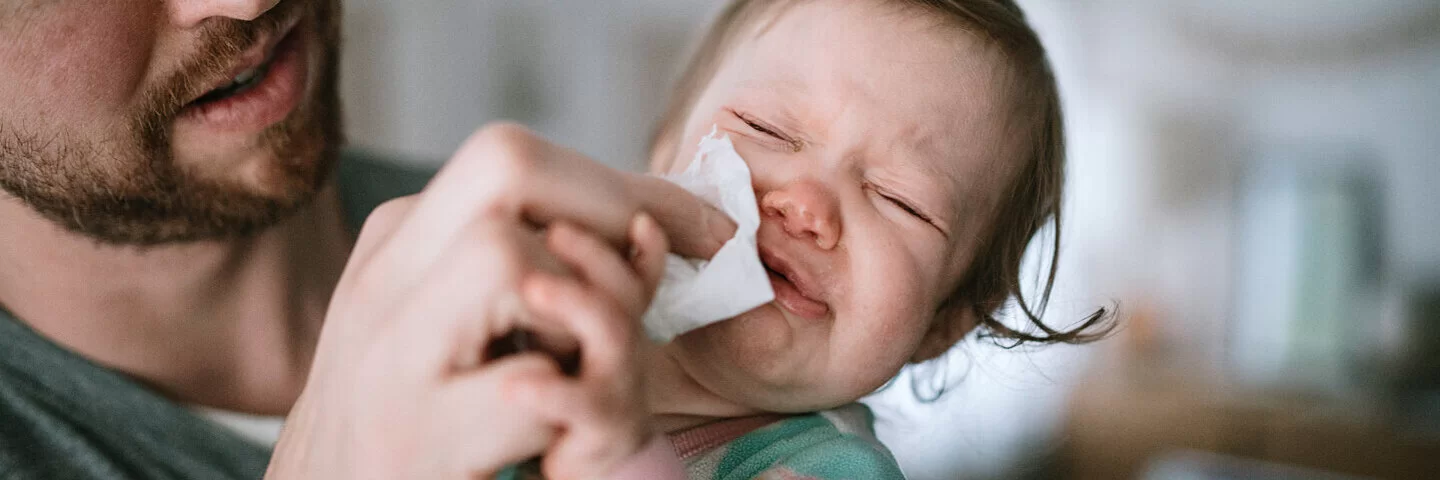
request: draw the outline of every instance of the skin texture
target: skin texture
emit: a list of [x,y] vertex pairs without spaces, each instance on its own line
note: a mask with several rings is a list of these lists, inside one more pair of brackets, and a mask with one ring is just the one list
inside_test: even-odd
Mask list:
[[802,281],[808,296],[827,305],[820,319],[792,310],[779,301],[685,336],[651,356],[652,403],[668,430],[697,422],[696,418],[768,411],[797,412],[828,408],[856,400],[889,381],[915,354],[942,304],[971,263],[1015,162],[1002,131],[1001,58],[972,36],[940,26],[920,12],[869,2],[813,1],[799,4],[757,27],[752,38],[736,45],[702,94],[685,125],[681,148],[675,158],[655,158],[654,163],[674,172],[684,168],[695,154],[695,141],[715,127],[732,138],[751,169],[763,216],[758,237],[761,250],[782,258]]
[[[179,401],[259,413],[284,413],[300,392],[323,314],[351,242],[334,189],[325,182],[339,139],[334,80],[339,3],[328,0],[287,1],[278,7],[272,0],[0,0],[0,109],[0,225],[0,304],[58,343],[134,377]],[[243,130],[215,131],[183,120],[184,103],[227,80],[247,49],[256,49],[276,28],[295,19],[306,66],[296,107],[276,123]]]
[[[2,0],[21,13],[0,22],[0,104],[5,106],[0,128],[0,187],[55,223],[106,243],[141,245],[244,236],[269,227],[309,202],[323,187],[341,137],[334,77],[337,31],[333,21],[338,4],[333,0],[288,1],[265,11],[273,2],[181,2],[77,0],[58,1]],[[218,132],[187,120],[186,104],[233,76],[243,51],[270,38],[296,18],[304,19],[298,27],[307,67],[300,105],[280,122],[262,128]]]
[[[483,478],[504,465],[544,452],[546,478],[595,478],[637,451],[650,435],[638,362],[638,321],[662,274],[665,245],[688,256],[711,256],[734,231],[734,224],[706,224],[721,215],[679,187],[662,180],[626,174],[549,143],[516,125],[493,125],[474,134],[421,194],[383,204],[367,221],[332,301],[306,390],[289,417],[268,476],[272,478]],[[577,377],[566,377],[549,357],[531,353],[495,358],[493,340],[519,327],[536,333],[531,345],[560,356],[580,354]],[[550,226],[543,235],[534,225]]]

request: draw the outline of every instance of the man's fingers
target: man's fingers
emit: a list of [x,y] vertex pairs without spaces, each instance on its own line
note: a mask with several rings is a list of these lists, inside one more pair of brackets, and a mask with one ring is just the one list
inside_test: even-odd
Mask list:
[[[397,198],[383,203],[373,210],[362,226],[348,260],[338,290],[345,290],[358,277],[377,276],[372,271],[378,268],[386,271],[378,276],[386,277],[389,286],[408,285],[419,279],[419,273],[427,269],[435,261],[437,252],[421,252],[408,256],[402,270],[392,270],[382,263],[378,264],[373,259],[389,244],[391,239],[415,207],[418,197],[414,195]],[[390,293],[392,292],[367,292],[373,294]]]
[[652,216],[642,213],[632,222],[630,243],[632,247],[630,261],[642,283],[644,291],[643,304],[647,309],[663,277],[666,264],[665,257],[669,250],[669,244],[663,231]]
[[365,262],[381,246],[386,242],[413,208],[418,198],[414,195],[391,199],[376,207],[364,221],[351,254],[351,262]]
[[614,248],[596,237],[567,222],[560,222],[551,226],[547,233],[547,245],[552,253],[571,268],[589,286],[605,292],[625,309],[630,316],[637,317],[643,313],[648,297],[645,285],[631,266]]
[[392,258],[386,263],[411,262],[415,252],[433,252],[448,244],[467,222],[480,217],[545,225],[562,220],[572,222],[616,247],[627,247],[632,219],[642,210],[651,214],[666,234],[673,251],[688,257],[709,258],[734,234],[735,224],[722,212],[680,187],[662,179],[619,172],[572,150],[554,145],[519,125],[493,124],[477,131],[429,184],[386,243],[398,247],[382,249],[379,255]]
[[444,260],[436,262],[424,275],[424,280],[408,289],[404,306],[388,316],[385,334],[417,351],[404,353],[403,357],[419,363],[415,366],[448,365],[454,370],[464,370],[478,365],[491,356],[485,350],[494,339],[517,328],[531,329],[555,343],[566,344],[560,330],[546,331],[547,325],[532,322],[530,311],[516,288],[526,276],[539,271],[565,276],[568,269],[547,251],[540,232],[508,222],[491,222],[481,218],[469,224],[444,251]]
[[416,216],[418,221],[426,224],[443,222],[448,218],[484,215],[545,225],[561,219],[578,224],[616,246],[624,244],[630,220],[641,207],[625,190],[622,174],[575,151],[555,145],[519,125],[501,123],[486,126],[472,135],[427,188]]
[[666,234],[672,251],[686,257],[710,259],[724,243],[734,236],[736,225],[728,216],[713,206],[677,185],[660,178],[642,175],[627,175],[628,191],[638,198],[642,209],[651,214]]

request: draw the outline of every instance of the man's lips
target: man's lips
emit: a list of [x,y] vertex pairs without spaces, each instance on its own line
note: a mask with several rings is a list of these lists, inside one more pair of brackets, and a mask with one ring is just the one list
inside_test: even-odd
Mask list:
[[201,91],[193,92],[186,104],[192,104],[211,93],[228,86],[233,82],[235,78],[246,72],[260,67],[272,59],[278,46],[295,28],[301,20],[301,16],[295,15],[281,24],[279,28],[261,35],[261,39],[230,61],[231,67],[223,71],[223,77],[219,75],[204,82]]
[[761,261],[767,268],[772,286],[775,290],[776,302],[783,308],[801,317],[818,320],[825,318],[830,311],[829,306],[823,301],[807,273],[795,268],[792,263],[763,246],[760,250]]
[[[285,22],[286,29],[276,29],[285,36],[267,38],[238,58],[250,59],[238,64],[237,68],[250,68],[252,73],[242,73],[248,81],[223,86],[219,89],[206,94],[188,104],[181,110],[174,127],[174,138],[193,137],[199,132],[210,134],[238,134],[251,135],[286,118],[301,104],[309,77],[307,49],[309,45],[307,23]],[[259,57],[259,64],[253,61]]]

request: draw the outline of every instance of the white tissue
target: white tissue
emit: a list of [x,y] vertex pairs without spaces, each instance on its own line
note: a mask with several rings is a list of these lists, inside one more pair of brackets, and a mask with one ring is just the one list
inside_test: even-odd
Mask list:
[[679,335],[719,321],[731,318],[773,300],[774,293],[759,255],[756,238],[760,217],[748,166],[735,150],[729,136],[717,137],[717,128],[701,140],[695,159],[683,173],[665,177],[720,209],[737,224],[736,233],[709,261],[685,258],[672,254],[667,257],[665,274],[655,297],[643,320],[647,336],[658,342],[667,342]]

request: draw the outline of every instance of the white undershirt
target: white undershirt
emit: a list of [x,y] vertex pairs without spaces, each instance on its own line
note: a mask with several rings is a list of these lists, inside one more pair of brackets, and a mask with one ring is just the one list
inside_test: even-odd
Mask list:
[[256,415],[198,406],[190,406],[191,410],[198,414],[202,417],[230,430],[239,436],[267,448],[273,447],[278,440],[285,418],[280,416],[270,416]]

